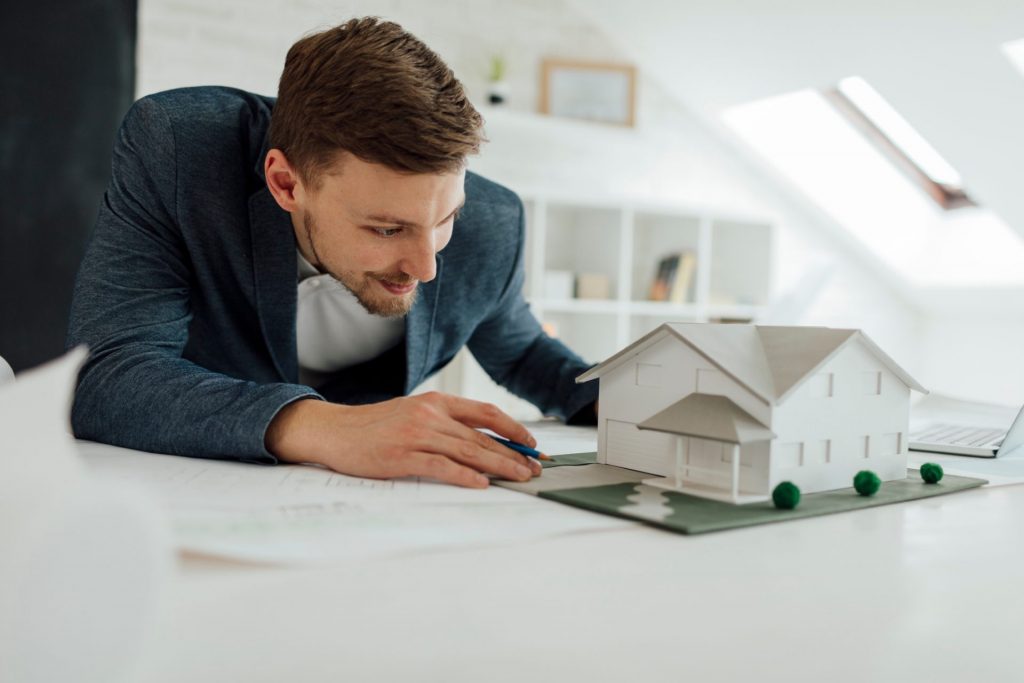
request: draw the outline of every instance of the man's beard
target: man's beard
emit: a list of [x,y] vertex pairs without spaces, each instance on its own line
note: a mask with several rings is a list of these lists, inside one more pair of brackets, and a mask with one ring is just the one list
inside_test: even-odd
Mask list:
[[389,318],[403,317],[411,310],[418,296],[418,287],[404,295],[396,295],[388,293],[374,281],[380,281],[400,286],[412,283],[417,280],[405,273],[381,273],[368,271],[360,274],[355,271],[335,271],[325,265],[318,252],[313,237],[316,222],[310,214],[306,213],[303,219],[306,235],[315,260],[313,264],[318,270],[329,275],[352,293],[360,304],[368,313]]

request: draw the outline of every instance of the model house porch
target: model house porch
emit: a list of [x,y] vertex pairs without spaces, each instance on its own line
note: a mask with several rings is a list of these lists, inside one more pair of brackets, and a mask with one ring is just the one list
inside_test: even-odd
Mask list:
[[[768,443],[775,437],[773,432],[725,396],[693,393],[637,425],[638,429],[667,433],[675,441],[674,458],[669,467],[667,476],[644,480],[645,484],[671,489],[737,504],[756,502],[767,499],[770,495],[768,477],[741,477],[744,467],[744,455],[748,457],[747,467],[752,468],[755,464],[767,468]],[[761,444],[763,448],[754,448],[755,444]]]

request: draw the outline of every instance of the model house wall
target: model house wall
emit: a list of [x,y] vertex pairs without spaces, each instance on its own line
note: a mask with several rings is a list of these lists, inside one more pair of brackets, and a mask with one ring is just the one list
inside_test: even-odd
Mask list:
[[[599,416],[599,462],[668,477],[674,468],[677,437],[664,433],[637,429],[635,425],[695,391],[724,395],[757,419],[767,424],[771,419],[771,407],[720,369],[685,342],[666,332],[660,339],[601,377]],[[768,458],[762,457],[741,458],[740,489],[756,490],[764,487],[769,477]],[[695,447],[691,454],[693,461],[710,465],[715,461],[732,463],[729,455],[716,442],[706,442]]]
[[907,444],[906,437],[909,420],[909,388],[858,338],[850,342],[776,407],[770,427],[777,435],[771,446],[771,486],[786,480],[794,482],[804,491],[818,491],[849,486],[853,476],[858,470],[871,469],[884,480],[902,478],[906,475]]

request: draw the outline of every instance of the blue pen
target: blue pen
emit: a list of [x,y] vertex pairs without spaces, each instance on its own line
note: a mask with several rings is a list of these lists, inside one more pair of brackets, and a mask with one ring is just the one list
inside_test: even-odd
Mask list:
[[550,460],[550,457],[536,450],[522,444],[489,434],[486,435],[505,446],[524,455],[537,459]]

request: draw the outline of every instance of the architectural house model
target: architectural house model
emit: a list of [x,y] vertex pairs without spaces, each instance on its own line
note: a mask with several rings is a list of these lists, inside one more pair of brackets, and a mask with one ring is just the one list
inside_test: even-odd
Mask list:
[[927,392],[860,330],[813,327],[779,327],[725,324],[666,323],[577,378],[580,383],[600,378],[598,462],[658,475],[643,483],[739,504],[767,499],[778,482],[791,481],[806,493],[849,487],[856,472],[870,468],[884,481],[906,478],[910,389]]

